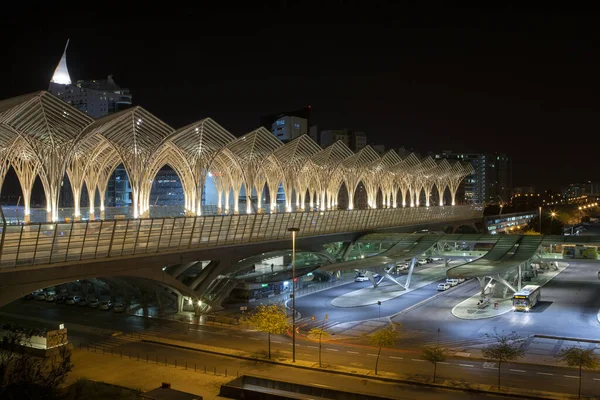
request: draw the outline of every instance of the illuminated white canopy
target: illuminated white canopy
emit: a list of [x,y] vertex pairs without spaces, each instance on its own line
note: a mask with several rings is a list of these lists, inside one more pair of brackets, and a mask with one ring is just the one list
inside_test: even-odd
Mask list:
[[60,84],[67,85],[72,83],[70,77],[67,66],[66,53],[69,42],[68,39],[62,56],[56,68],[52,77],[51,82]]

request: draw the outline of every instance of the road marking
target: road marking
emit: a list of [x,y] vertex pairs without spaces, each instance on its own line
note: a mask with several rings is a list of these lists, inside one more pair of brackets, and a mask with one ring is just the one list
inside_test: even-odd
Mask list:
[[359,354],[359,352],[351,351],[347,351],[347,353],[354,354]]
[[499,368],[497,367],[491,367],[485,366],[482,368],[487,369],[491,369],[496,370]]
[[374,356],[376,357],[379,355],[375,354],[370,354],[370,353],[366,355],[370,356]]
[[191,328],[189,330],[201,332],[211,334],[221,335],[226,336],[230,336],[227,333],[223,333],[210,331],[206,331],[201,329],[197,329]]
[[450,363],[446,362],[437,362],[437,364],[443,364],[447,365]]
[[281,352],[289,353],[293,353],[290,351],[281,350]]
[[401,360],[404,358],[400,357],[394,356],[388,356],[393,359],[397,359]]
[[328,388],[330,388],[332,387],[327,385],[315,383],[308,383],[315,386],[316,386]]
[[315,349],[319,348],[316,346],[312,346],[308,345],[307,347]]
[[600,381],[600,378],[593,378],[593,380],[598,381]]
[[411,359],[411,361],[421,362],[425,362],[427,360],[417,359]]
[[273,341],[273,340],[270,342],[275,343],[281,344],[283,342],[277,341]]
[[542,372],[537,372],[537,374],[541,375],[552,376],[555,374]]
[[257,340],[257,341],[261,339],[257,338],[252,338],[252,337],[249,339],[253,340]]
[[566,378],[570,378],[579,379],[579,378],[578,376],[564,375],[562,375]]
[[515,372],[526,373],[526,371],[524,370],[510,369],[510,371]]
[[326,350],[333,351],[337,352],[338,351],[340,350],[330,348],[326,348]]
[[474,367],[474,365],[464,364],[459,364],[459,366],[468,367]]
[[242,336],[236,335],[232,335],[232,337],[241,338],[242,338]]

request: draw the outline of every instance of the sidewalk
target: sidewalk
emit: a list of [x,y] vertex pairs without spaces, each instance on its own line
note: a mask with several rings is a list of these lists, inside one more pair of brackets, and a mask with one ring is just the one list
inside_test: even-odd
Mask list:
[[[270,376],[279,372],[278,368],[283,367],[296,368],[294,375],[298,380],[302,370],[319,371],[364,379],[374,379],[382,382],[397,383],[480,392],[488,394],[498,393],[494,385],[476,384],[460,381],[440,380],[434,384],[431,379],[409,373],[394,373],[380,371],[379,375],[374,375],[373,371],[354,367],[332,366],[328,368],[320,368],[313,362],[298,360],[293,364],[290,359],[278,355],[272,360],[260,359],[254,354],[175,340],[157,338],[146,342],[213,354],[231,358],[230,373],[226,379],[224,367],[214,369],[209,366],[205,372],[203,366],[195,371],[191,365],[181,363],[174,365],[172,360],[166,365],[161,362],[148,361],[143,357],[122,357],[116,354],[79,350],[74,351],[75,370],[69,375],[68,384],[81,377],[143,390],[149,390],[157,387],[162,382],[170,382],[174,389],[186,391],[204,396],[207,400],[218,399],[218,391],[221,384],[230,380],[237,374],[247,373]],[[576,397],[569,394],[535,391],[518,388],[505,388],[499,394],[510,397],[521,398],[568,399]],[[243,360],[241,364],[233,359]],[[129,371],[125,375],[122,371]]]

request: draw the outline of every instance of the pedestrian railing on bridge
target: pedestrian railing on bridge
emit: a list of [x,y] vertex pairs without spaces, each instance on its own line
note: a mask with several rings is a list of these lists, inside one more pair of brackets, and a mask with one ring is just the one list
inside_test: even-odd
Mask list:
[[111,220],[62,223],[34,223],[26,225],[9,225],[3,217],[0,247],[0,268],[54,263],[178,251],[251,243],[266,242],[286,239],[291,236],[287,229],[291,227],[299,228],[298,237],[305,237],[337,233],[365,231],[391,227],[450,221],[459,221],[482,217],[483,208],[479,206],[465,205],[459,206],[400,208],[392,209],[347,210],[307,212],[164,218]]

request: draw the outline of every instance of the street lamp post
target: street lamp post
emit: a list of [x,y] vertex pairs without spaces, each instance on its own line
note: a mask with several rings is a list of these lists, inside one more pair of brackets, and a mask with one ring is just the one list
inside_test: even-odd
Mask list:
[[297,361],[296,360],[296,323],[295,294],[295,285],[296,281],[295,270],[295,246],[296,234],[300,228],[292,227],[287,229],[292,233],[292,329],[292,343],[293,347],[292,351],[293,357],[293,362]]
[[539,206],[539,231],[541,235],[542,233],[542,208],[543,207]]

